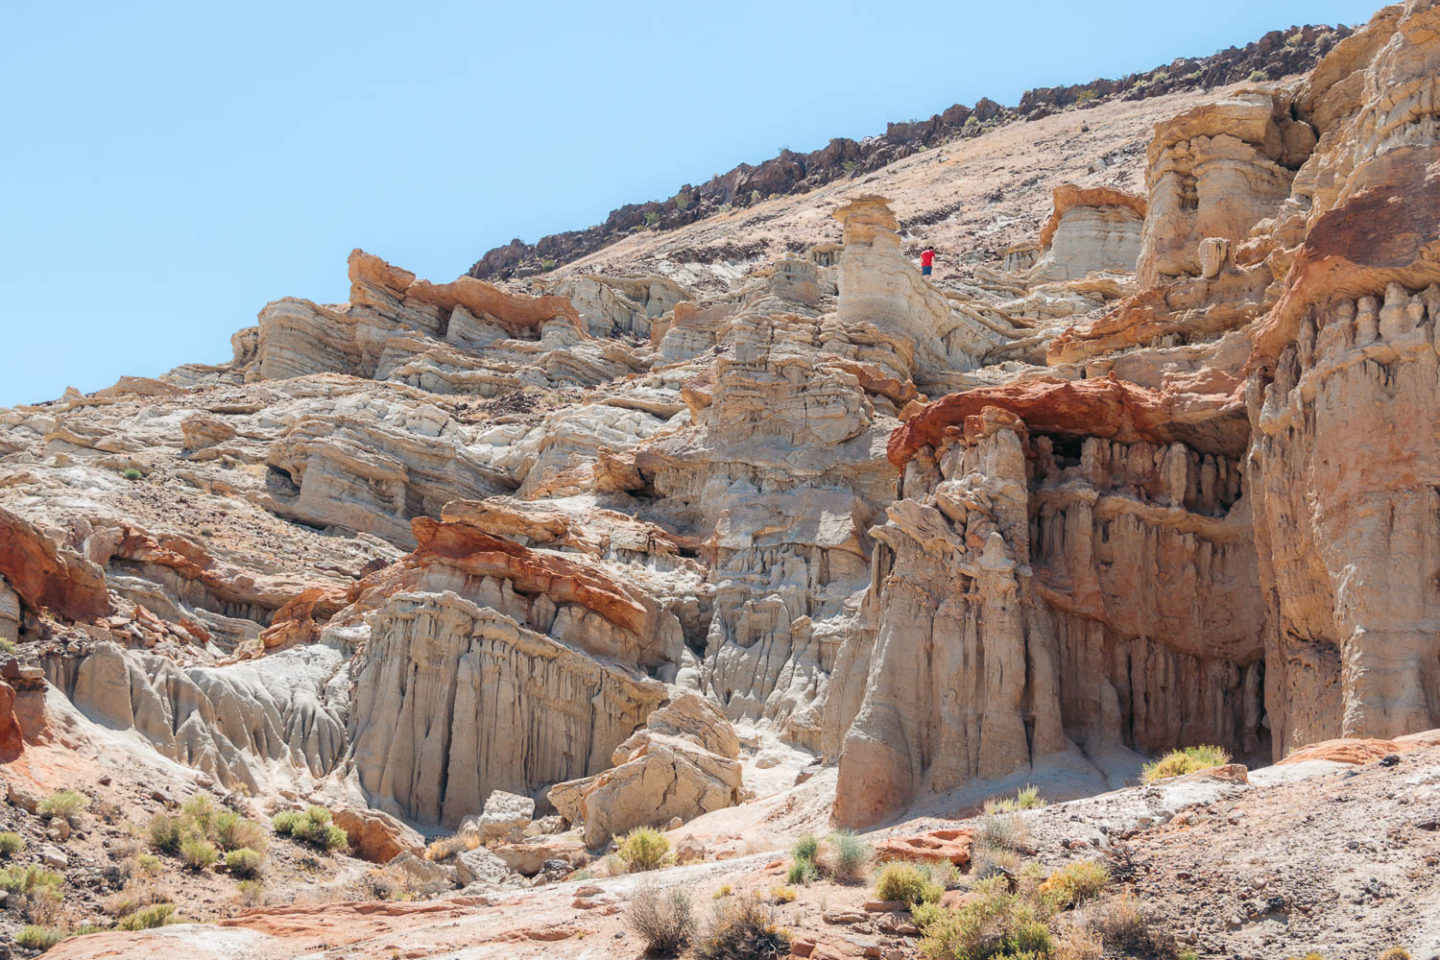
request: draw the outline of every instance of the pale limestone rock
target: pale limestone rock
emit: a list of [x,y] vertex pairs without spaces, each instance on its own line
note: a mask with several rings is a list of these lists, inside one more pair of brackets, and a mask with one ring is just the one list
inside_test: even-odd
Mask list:
[[488,848],[482,846],[474,849],[462,851],[455,856],[455,868],[457,881],[463,886],[479,884],[486,886],[498,886],[504,883],[511,873],[510,867]]
[[21,610],[19,597],[0,576],[0,637],[13,643],[18,641],[21,618]]
[[460,836],[475,837],[482,845],[498,841],[517,841],[525,837],[525,829],[534,817],[535,801],[529,797],[520,796],[500,790],[494,790],[486,800],[483,811],[478,817],[467,817],[461,824],[458,832]]
[[1140,237],[1147,206],[1143,198],[1104,187],[1083,189],[1070,183],[1055,188],[1053,214],[1041,232],[1040,242],[1042,253],[1027,274],[1031,282],[1064,281],[1078,279],[1097,271],[1134,272],[1140,251]]
[[585,843],[591,849],[602,847],[611,837],[639,826],[662,826],[676,816],[685,820],[741,802],[742,793],[738,738],[719,710],[707,700],[694,694],[683,694],[650,715],[647,725],[614,750],[615,767],[583,780],[558,784],[550,790],[549,801],[572,823],[583,822]]
[[390,597],[370,621],[371,635],[358,670],[351,721],[354,765],[361,785],[374,806],[403,817],[454,828],[495,789],[524,793],[606,768],[613,750],[665,698],[662,685],[519,625],[509,617],[448,592],[440,594],[401,593]]

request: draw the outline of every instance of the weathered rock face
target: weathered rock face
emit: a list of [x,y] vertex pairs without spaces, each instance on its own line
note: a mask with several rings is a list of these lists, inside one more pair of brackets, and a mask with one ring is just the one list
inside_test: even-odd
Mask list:
[[1041,253],[1030,274],[1033,280],[1058,281],[1078,279],[1094,271],[1134,272],[1140,252],[1140,239],[1147,206],[1143,198],[1106,187],[1084,189],[1068,183],[1055,189],[1054,210],[1040,235]]
[[1248,237],[1252,225],[1274,214],[1289,195],[1294,173],[1315,146],[1316,133],[1308,124],[1281,114],[1280,105],[1266,92],[1242,92],[1184,114],[1158,128],[1147,155],[1147,185],[1150,197],[1138,269],[1141,286],[1151,286],[1175,277],[1202,275],[1197,250],[1202,239],[1219,237],[1236,243]]
[[848,678],[866,677],[832,695],[826,746],[840,766],[835,813],[838,822],[863,826],[902,809],[920,790],[948,791],[975,777],[996,778],[1025,770],[1034,760],[1069,746],[1122,745],[1149,752],[1192,737],[1226,744],[1241,755],[1269,751],[1263,723],[1263,610],[1239,471],[1231,458],[1173,443],[1084,438],[1087,417],[1051,436],[1031,434],[1021,416],[1054,429],[1059,417],[1019,391],[1012,409],[992,404],[961,418],[964,427],[905,463],[904,497],[888,509],[888,523],[871,531],[878,542],[862,630],[840,654]]
[[639,826],[660,826],[677,817],[685,820],[741,802],[742,794],[738,739],[722,713],[711,702],[694,694],[685,694],[650,714],[646,726],[617,747],[612,758],[615,766],[594,777],[558,784],[549,791],[550,802],[571,822],[584,822],[586,846],[601,847],[612,837]]
[[[16,596],[32,609],[52,608],[62,616],[77,620],[88,620],[109,614],[111,607],[103,574],[95,565],[58,544],[28,521],[0,508],[0,575],[6,583],[4,593]],[[18,622],[18,610],[13,622]]]
[[509,617],[449,592],[438,594],[395,593],[373,617],[370,637],[357,676],[351,725],[355,767],[362,788],[378,808],[427,823],[456,827],[464,817],[482,810],[485,798],[495,789],[525,794],[557,782],[595,773],[609,766],[612,752],[665,697],[663,686],[635,672],[602,662],[521,625]]
[[1267,695],[1279,751],[1334,736],[1394,737],[1440,723],[1440,652],[1430,623],[1440,607],[1432,572],[1437,565],[1434,483],[1440,452],[1429,426],[1436,412],[1434,326],[1440,303],[1440,244],[1435,223],[1440,204],[1427,170],[1440,156],[1431,91],[1440,56],[1440,8],[1412,1],[1399,17],[1379,17],[1364,37],[1326,61],[1305,92],[1321,132],[1321,144],[1296,180],[1297,197],[1312,204],[1281,301],[1258,332],[1246,398],[1256,430],[1254,448],[1257,536],[1265,548],[1261,572],[1270,606]]

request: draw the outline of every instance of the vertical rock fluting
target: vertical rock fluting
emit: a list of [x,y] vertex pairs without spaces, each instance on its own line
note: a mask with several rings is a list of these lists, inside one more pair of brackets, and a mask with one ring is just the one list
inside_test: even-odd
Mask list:
[[1269,618],[1266,694],[1278,753],[1333,736],[1390,737],[1429,728],[1440,722],[1440,573],[1440,447],[1435,324],[1440,298],[1440,200],[1432,174],[1440,153],[1435,78],[1440,72],[1440,8],[1431,0],[1413,0],[1378,14],[1371,26],[1326,58],[1299,93],[1320,131],[1320,145],[1296,178],[1293,228],[1301,237],[1279,302],[1255,333],[1246,398],[1255,432],[1250,469]]
[[[861,633],[843,648],[836,674],[864,677],[862,693],[853,680],[833,692],[825,728],[826,751],[839,758],[836,821],[849,825],[868,825],[900,810],[922,791],[951,791],[969,779],[1005,777],[1063,749],[1122,746],[1150,752],[1200,740],[1221,743],[1244,757],[1268,752],[1263,707],[1263,610],[1239,467],[1221,453],[1203,453],[1181,444],[1032,435],[1018,415],[999,406],[987,406],[945,435],[938,450],[922,446],[905,465],[904,497],[887,511],[888,522],[872,530],[877,546]],[[1039,422],[1059,418],[1029,409]]]
[[375,806],[399,816],[450,827],[482,809],[485,798],[495,789],[526,795],[551,784],[597,773],[611,765],[611,753],[666,697],[664,685],[617,664],[603,662],[520,625],[507,616],[448,592],[393,594],[371,619],[371,633],[357,677],[352,716],[353,763],[362,788]]

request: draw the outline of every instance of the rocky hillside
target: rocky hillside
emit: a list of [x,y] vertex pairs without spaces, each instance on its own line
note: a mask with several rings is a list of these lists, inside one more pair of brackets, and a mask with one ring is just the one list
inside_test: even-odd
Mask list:
[[[0,808],[0,938],[57,955],[364,956],[636,955],[637,870],[708,899],[769,938],[775,910],[798,957],[990,956],[1002,948],[1050,957],[1225,955],[1372,958],[1387,946],[1434,954],[1434,728],[1440,727],[1440,503],[1439,395],[1440,207],[1429,170],[1440,158],[1433,91],[1440,62],[1440,4],[1409,0],[1350,35],[1268,41],[1269,77],[1137,98],[1118,88],[1074,108],[953,136],[874,168],[574,251],[574,260],[521,282],[428,281],[363,250],[350,255],[348,304],[278,299],[233,338],[234,359],[0,412],[0,765],[10,805]],[[868,860],[927,860],[927,904],[870,906]],[[1198,745],[1218,772],[1136,788],[1151,758]],[[1062,808],[968,822],[989,799],[1029,785]],[[1017,930],[964,946],[975,910]],[[936,274],[922,277],[913,253],[931,243],[941,252]],[[1275,75],[1322,43],[1325,55],[1296,75]],[[793,860],[784,850],[846,827]]]
[[[487,252],[469,271],[470,276],[485,280],[522,278],[553,270],[642,230],[669,230],[783,195],[802,195],[836,180],[862,178],[908,156],[963,138],[974,138],[1012,122],[1038,120],[1061,111],[1092,109],[1111,100],[1139,101],[1189,91],[1207,91],[1238,82],[1276,80],[1310,70],[1351,29],[1342,25],[1334,27],[1306,26],[1274,31],[1242,48],[1231,47],[1207,57],[1177,59],[1170,64],[1116,80],[1098,79],[1086,84],[1027,90],[1013,109],[984,97],[972,106],[956,104],[927,120],[890,123],[884,133],[862,139],[835,138],[825,147],[802,155],[788,149],[757,166],[742,164],[696,187],[686,183],[668,200],[626,205],[610,213],[602,225],[544,237],[532,245],[518,239]],[[743,240],[734,247],[743,251]]]

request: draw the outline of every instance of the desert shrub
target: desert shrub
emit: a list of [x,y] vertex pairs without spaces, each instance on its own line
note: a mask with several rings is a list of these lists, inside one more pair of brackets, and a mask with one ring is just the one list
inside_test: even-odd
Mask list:
[[658,869],[662,865],[669,850],[669,842],[657,829],[646,827],[638,827],[619,839],[617,843],[617,853],[629,872],[641,872]]
[[720,885],[713,895],[711,899],[719,900],[732,895],[733,891],[732,887],[729,883]]
[[190,821],[202,832],[208,835],[211,830],[213,822],[218,813],[217,805],[208,794],[197,794],[182,804],[180,811],[182,818]]
[[1078,905],[1099,895],[1109,880],[1109,873],[1103,865],[1096,861],[1083,861],[1069,864],[1053,872],[1040,887],[1040,892],[1058,909],[1064,909]]
[[0,888],[10,893],[29,894],[45,890],[56,891],[64,881],[59,874],[37,865],[31,864],[0,869]]
[[817,861],[823,872],[840,883],[855,883],[863,881],[874,850],[870,844],[849,831],[842,830],[829,835]]
[[154,876],[158,874],[160,869],[160,863],[159,858],[152,854],[141,854],[136,859],[136,868],[143,874],[147,876]]
[[14,641],[7,637],[0,637],[0,652],[9,655],[13,655],[16,651],[17,647]]
[[801,836],[792,847],[791,853],[795,860],[807,860],[814,862],[820,850],[820,841],[814,834],[808,833]]
[[770,907],[753,895],[716,903],[709,923],[695,950],[697,960],[769,960],[787,956],[790,951],[790,936],[776,927]]
[[243,817],[234,811],[226,810],[217,814],[213,821],[211,835],[213,839],[222,850],[229,851],[245,848],[257,851],[263,850],[267,840],[266,832],[258,823]]
[[198,836],[189,836],[181,842],[180,854],[186,865],[192,870],[199,871],[212,867],[217,861],[219,857],[219,852],[213,843]]
[[88,807],[89,799],[83,795],[73,790],[66,789],[55,792],[40,801],[36,811],[43,817],[70,819]]
[[1183,775],[1209,768],[1228,764],[1231,758],[1228,752],[1218,746],[1208,745],[1200,745],[1172,751],[1156,761],[1147,764],[1143,767],[1142,780],[1147,783]]
[[132,481],[137,481],[143,479],[143,474],[139,469],[131,467],[123,471],[122,476],[126,479]]
[[[1103,939],[1098,933],[1076,925],[1069,925],[1057,933],[1053,960],[1102,960],[1104,953]],[[1198,956],[1193,954],[1188,958],[1182,953],[1177,960],[1199,960]]]
[[459,853],[479,846],[479,833],[472,833],[465,836],[455,835],[438,839],[428,844],[424,854],[424,859],[436,862],[446,860]]
[[238,882],[237,888],[240,901],[244,906],[251,907],[262,905],[264,900],[264,885],[257,879],[246,879]]
[[1411,954],[1403,948],[1399,947],[1390,947],[1380,953],[1378,960],[1412,960]]
[[625,908],[625,924],[644,941],[648,953],[674,956],[679,953],[688,943],[693,935],[694,925],[690,894],[683,887],[673,886],[662,892],[648,883],[638,888],[631,896]]
[[770,892],[772,897],[777,904],[782,904],[794,902],[798,896],[797,891],[790,887],[784,886],[777,886],[772,888]]
[[1013,797],[993,797],[985,801],[983,808],[984,814],[989,815],[1012,813],[1016,811],[1043,808],[1047,802],[1038,795],[1038,787],[1028,785],[1023,788]]
[[1020,850],[1029,845],[1029,833],[1021,819],[1012,815],[988,815],[980,818],[975,842],[977,846],[993,848],[999,850]]
[[925,871],[915,864],[901,861],[886,863],[881,869],[875,883],[875,893],[879,900],[904,902],[913,906],[921,903],[938,901],[944,892],[944,886],[932,881]]
[[971,871],[970,876],[981,880],[1003,875],[1013,877],[1021,870],[1021,858],[1015,851],[988,846],[977,846],[972,848]]
[[175,914],[176,909],[174,904],[166,902],[156,904],[134,912],[122,918],[119,922],[119,929],[126,931],[136,931],[155,928],[177,922]]
[[1143,954],[1163,954],[1171,949],[1170,938],[1151,918],[1128,892],[1120,896],[1096,903],[1089,918],[1089,926],[1100,934],[1108,948]]
[[286,835],[292,835],[294,828],[304,816],[300,811],[287,810],[279,812],[272,817],[272,827],[277,834]]
[[227,867],[232,875],[244,879],[253,878],[259,874],[262,861],[262,855],[254,849],[246,848],[238,848],[227,853],[225,859]]
[[947,909],[931,904],[922,905],[914,911],[914,918],[922,933],[919,950],[929,960],[986,960],[993,957],[1012,958],[1027,953],[1047,958],[1054,950],[1055,944],[1044,911],[1031,900],[1011,892],[1004,878],[994,878],[976,883],[971,897],[959,908]]
[[61,942],[66,937],[63,932],[54,928],[31,925],[23,928],[16,938],[16,943],[20,946],[32,950],[45,951]]
[[0,832],[0,855],[8,859],[12,857],[25,847],[23,839],[17,832]]
[[786,883],[807,885],[819,878],[819,871],[814,861],[810,859],[795,859],[791,864],[787,872]]
[[348,836],[343,829],[331,823],[331,812],[322,806],[312,805],[303,812],[293,811],[283,811],[272,818],[272,826],[277,834],[288,835],[297,840],[305,842],[323,850],[335,850],[348,845]]
[[179,854],[185,833],[181,819],[168,814],[162,813],[153,817],[148,828],[151,845],[160,852],[170,854]]

